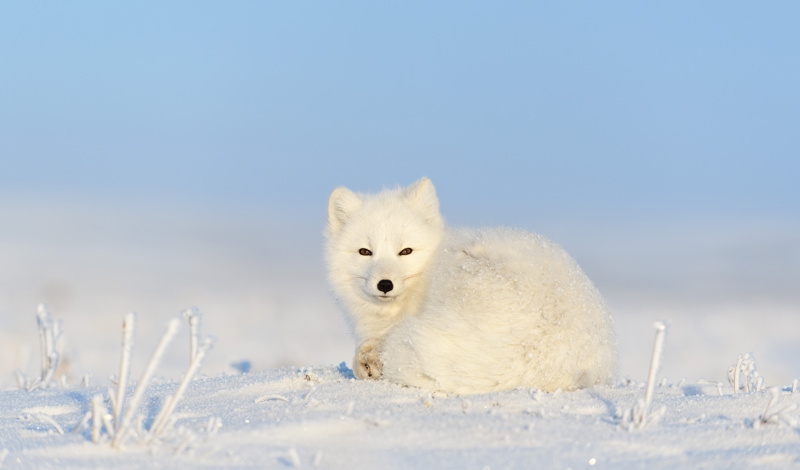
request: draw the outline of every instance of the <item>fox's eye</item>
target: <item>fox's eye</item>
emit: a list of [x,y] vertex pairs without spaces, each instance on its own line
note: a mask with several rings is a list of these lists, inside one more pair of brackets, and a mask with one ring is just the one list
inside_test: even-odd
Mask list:
[[410,248],[404,248],[399,254],[399,256],[402,256],[411,254],[413,250]]
[[361,248],[359,251],[359,254],[363,256],[371,256],[372,254],[373,253],[369,250],[365,248]]

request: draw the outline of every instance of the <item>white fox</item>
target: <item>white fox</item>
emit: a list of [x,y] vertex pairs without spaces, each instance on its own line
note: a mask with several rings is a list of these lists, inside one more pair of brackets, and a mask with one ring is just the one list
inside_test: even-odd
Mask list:
[[437,196],[430,180],[423,178],[409,187],[385,191],[372,195],[356,194],[345,188],[335,189],[329,198],[326,253],[330,284],[346,310],[358,344],[352,368],[357,379],[382,378],[395,383],[458,394],[486,393],[526,386],[548,391],[577,389],[612,382],[616,374],[616,350],[611,317],[598,291],[570,256],[563,249],[538,234],[506,228],[447,230],[440,214]]

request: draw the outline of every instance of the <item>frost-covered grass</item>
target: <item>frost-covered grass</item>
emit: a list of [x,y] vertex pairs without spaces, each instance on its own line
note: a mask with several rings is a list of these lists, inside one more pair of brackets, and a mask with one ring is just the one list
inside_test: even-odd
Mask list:
[[[211,338],[206,338],[198,347],[199,313],[195,307],[184,311],[183,315],[188,321],[190,328],[190,356],[189,366],[173,395],[164,400],[158,412],[146,430],[143,425],[144,416],[138,415],[140,403],[154,373],[162,360],[165,350],[177,332],[179,323],[177,318],[170,321],[164,333],[158,343],[132,393],[126,387],[128,379],[136,316],[133,312],[126,315],[122,323],[122,343],[119,375],[116,384],[116,393],[109,389],[108,398],[114,414],[108,414],[102,395],[95,395],[91,401],[91,409],[72,431],[77,433],[91,422],[91,438],[93,443],[100,444],[110,441],[110,447],[119,450],[123,449],[127,441],[134,439],[136,444],[146,447],[154,445],[156,441],[164,436],[164,432],[173,425],[172,413],[199,369],[203,359],[211,346]],[[132,429],[132,421],[138,417],[136,429]],[[104,427],[106,439],[100,434]]]
[[40,375],[34,378],[28,378],[20,369],[15,372],[18,387],[30,390],[37,388],[45,388],[56,385],[55,376],[58,369],[61,356],[61,348],[59,342],[61,335],[60,324],[54,321],[48,309],[44,304],[40,304],[37,308],[37,314],[36,318],[39,334],[41,366]]

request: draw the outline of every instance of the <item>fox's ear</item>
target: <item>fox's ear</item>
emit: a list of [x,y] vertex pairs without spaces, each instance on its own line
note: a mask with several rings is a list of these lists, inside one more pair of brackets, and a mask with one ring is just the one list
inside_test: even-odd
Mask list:
[[344,187],[339,187],[332,192],[329,198],[328,209],[328,218],[327,233],[329,236],[339,231],[349,218],[350,214],[361,206],[361,200],[356,194]]
[[414,205],[419,210],[425,213],[427,220],[440,219],[439,203],[433,183],[427,178],[422,178],[406,189],[406,196],[410,203]]

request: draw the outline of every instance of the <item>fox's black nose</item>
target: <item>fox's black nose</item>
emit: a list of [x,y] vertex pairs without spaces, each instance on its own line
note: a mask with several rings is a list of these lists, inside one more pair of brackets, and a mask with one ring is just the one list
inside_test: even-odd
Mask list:
[[384,280],[380,280],[377,285],[378,290],[379,290],[384,293],[387,293],[393,289],[393,285],[392,281],[385,279]]

